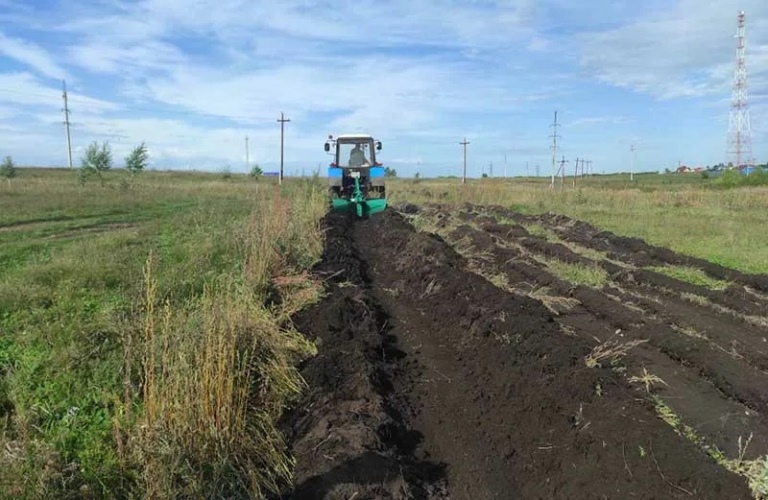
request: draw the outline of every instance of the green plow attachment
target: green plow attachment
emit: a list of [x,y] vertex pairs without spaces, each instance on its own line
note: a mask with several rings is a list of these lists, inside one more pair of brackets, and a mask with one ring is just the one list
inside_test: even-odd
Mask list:
[[338,211],[355,212],[358,218],[364,218],[370,215],[384,211],[387,205],[386,199],[382,198],[376,199],[365,199],[365,198],[360,188],[359,179],[355,177],[355,188],[352,195],[349,200],[341,198],[336,198],[332,199],[332,208]]

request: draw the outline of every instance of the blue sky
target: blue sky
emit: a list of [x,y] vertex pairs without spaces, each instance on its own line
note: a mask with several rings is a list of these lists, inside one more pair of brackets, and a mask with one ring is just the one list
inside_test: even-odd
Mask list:
[[279,163],[279,112],[292,119],[286,126],[286,170],[307,173],[329,161],[322,148],[326,135],[366,131],[383,141],[382,160],[403,175],[461,175],[461,139],[468,138],[468,173],[476,177],[493,162],[495,176],[503,173],[505,156],[508,175],[522,175],[539,163],[542,176],[551,173],[551,122],[558,109],[561,152],[573,167],[575,157],[591,159],[595,172],[628,171],[631,157],[629,145],[636,143],[636,170],[656,171],[679,164],[705,165],[727,160],[726,136],[734,61],[736,14],[746,10],[753,151],[759,161],[768,161],[768,1],[632,0],[389,0],[278,0],[133,0],[0,0],[0,156],[10,155],[22,165],[67,165],[60,81],[66,79],[69,91],[75,163],[91,141],[111,141],[118,165],[134,145],[146,140],[154,168],[245,170],[245,135],[249,137],[251,162],[273,171]]

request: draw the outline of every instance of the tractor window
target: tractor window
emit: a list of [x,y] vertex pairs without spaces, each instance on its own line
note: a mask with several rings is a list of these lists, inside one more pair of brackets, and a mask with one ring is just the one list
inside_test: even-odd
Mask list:
[[344,167],[351,167],[368,166],[372,163],[371,158],[371,153],[369,145],[366,141],[359,144],[339,144],[339,166]]

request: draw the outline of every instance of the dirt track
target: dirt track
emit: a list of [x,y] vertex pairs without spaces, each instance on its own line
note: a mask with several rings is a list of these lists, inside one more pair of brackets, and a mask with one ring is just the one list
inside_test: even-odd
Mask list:
[[[296,459],[296,487],[285,499],[421,499],[752,498],[745,479],[721,467],[701,447],[716,445],[729,459],[739,456],[739,437],[753,436],[743,458],[767,455],[768,351],[764,278],[701,265],[709,273],[734,282],[726,290],[709,290],[641,268],[652,262],[698,264],[668,251],[653,250],[634,240],[628,247],[620,239],[566,219],[545,217],[535,219],[563,239],[561,243],[534,236],[519,224],[533,221],[500,208],[468,207],[459,213],[428,206],[411,217],[424,231],[417,231],[407,218],[391,209],[366,221],[354,221],[345,215],[330,214],[324,219],[327,235],[324,259],[315,271],[327,282],[327,298],[294,318],[298,328],[319,343],[319,354],[301,369],[311,388],[284,426]],[[603,286],[573,285],[554,275],[539,257],[603,269],[609,278]],[[622,356],[603,358],[598,366],[588,367],[586,361],[596,347],[625,346],[634,340],[640,342]],[[658,416],[659,403],[672,410],[682,434],[695,433],[698,443],[684,437]],[[664,380],[649,387],[628,380],[642,374],[643,368]]]

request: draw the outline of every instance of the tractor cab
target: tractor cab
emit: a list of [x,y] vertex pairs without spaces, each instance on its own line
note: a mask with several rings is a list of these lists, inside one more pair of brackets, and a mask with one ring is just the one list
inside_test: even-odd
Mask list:
[[385,173],[384,168],[377,158],[377,152],[382,150],[381,142],[366,134],[351,134],[334,137],[330,135],[325,144],[325,151],[334,157],[328,168],[329,188],[332,207],[338,210],[354,210],[360,218],[368,214],[379,212],[386,208],[385,187],[384,183]]

